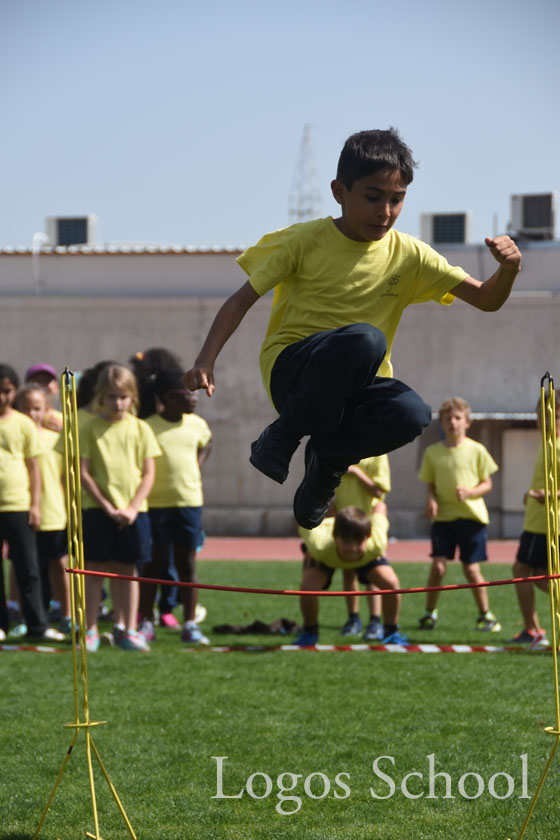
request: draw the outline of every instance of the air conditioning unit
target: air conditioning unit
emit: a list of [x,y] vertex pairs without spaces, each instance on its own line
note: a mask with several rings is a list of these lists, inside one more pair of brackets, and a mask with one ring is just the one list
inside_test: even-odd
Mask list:
[[469,243],[471,239],[471,215],[468,211],[459,213],[422,213],[420,219],[420,238],[424,241],[434,245],[459,244]]
[[552,193],[516,195],[511,195],[511,218],[510,229],[512,234],[534,240],[550,240],[558,238],[558,193]]
[[46,217],[45,231],[53,247],[59,246],[82,245],[88,245],[95,244],[96,240],[96,236],[97,216],[92,214],[85,216],[68,216]]

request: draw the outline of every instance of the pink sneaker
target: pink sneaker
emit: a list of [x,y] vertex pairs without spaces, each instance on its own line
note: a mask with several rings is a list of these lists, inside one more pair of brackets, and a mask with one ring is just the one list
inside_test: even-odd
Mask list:
[[160,615],[160,619],[159,620],[160,626],[164,626],[173,629],[181,630],[181,625],[173,613],[165,613]]

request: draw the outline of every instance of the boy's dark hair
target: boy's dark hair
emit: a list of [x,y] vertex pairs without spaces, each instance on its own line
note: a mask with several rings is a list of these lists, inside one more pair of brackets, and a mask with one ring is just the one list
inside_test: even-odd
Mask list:
[[346,140],[339,159],[336,178],[349,190],[357,179],[381,170],[399,170],[407,186],[413,179],[413,170],[416,165],[410,149],[402,140],[397,130],[391,127],[387,130],[375,130],[363,131],[353,134]]
[[361,542],[371,535],[371,521],[369,516],[360,508],[353,506],[349,506],[342,509],[336,514],[333,532],[333,536],[341,538],[345,542]]
[[181,370],[162,370],[152,375],[148,383],[152,390],[153,395],[157,396],[162,402],[167,392],[175,390],[180,390],[184,389],[183,378],[183,374]]
[[1,363],[0,366],[0,379],[8,379],[15,388],[19,388],[20,380],[15,370],[10,365]]

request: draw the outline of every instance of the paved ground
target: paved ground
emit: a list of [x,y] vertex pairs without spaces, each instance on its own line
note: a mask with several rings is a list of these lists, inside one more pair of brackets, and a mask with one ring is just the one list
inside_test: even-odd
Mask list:
[[[301,560],[300,540],[296,537],[284,538],[236,537],[208,537],[199,557],[206,560],[272,560],[295,561]],[[429,561],[430,544],[429,540],[396,540],[389,543],[387,554],[389,560],[401,562],[416,562]],[[488,553],[490,562],[509,563],[514,560],[517,547],[517,540],[490,541]]]

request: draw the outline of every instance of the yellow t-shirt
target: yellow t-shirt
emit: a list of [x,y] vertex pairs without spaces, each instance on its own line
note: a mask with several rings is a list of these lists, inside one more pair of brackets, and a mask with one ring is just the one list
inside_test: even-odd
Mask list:
[[[94,416],[80,428],[80,457],[89,460],[89,472],[105,497],[118,509],[126,508],[134,496],[142,478],[143,465],[146,459],[158,457],[162,452],[149,425],[144,421],[128,413],[121,421],[112,422],[100,416]],[[83,509],[100,508],[99,504],[84,490],[82,503]],[[142,512],[148,510],[148,504],[146,499],[138,510]]]
[[60,432],[63,426],[63,416],[62,412],[51,408],[47,413],[44,418],[43,423],[43,427],[51,431]]
[[[346,473],[335,492],[334,503],[337,511],[349,506],[356,506],[370,515],[373,507],[379,499],[371,495],[360,480],[354,475]],[[383,490],[382,500],[391,489],[389,457],[385,454],[380,456],[375,456],[361,460],[357,465],[375,484]]]
[[40,531],[56,531],[66,529],[66,515],[65,496],[62,483],[63,467],[63,455],[56,447],[62,435],[44,427],[39,434],[41,450],[38,456],[38,462],[41,474],[42,485],[40,507]]
[[184,414],[178,422],[169,422],[157,414],[151,415],[146,421],[152,429],[161,448],[162,456],[156,460],[156,475],[153,488],[149,496],[148,503],[150,508],[189,507],[199,507],[203,505],[203,496],[202,483],[198,459],[199,450],[205,447],[211,440],[211,432],[206,422],[202,417],[192,414]]
[[270,375],[276,358],[285,347],[316,333],[354,323],[367,322],[380,329],[387,339],[388,351],[379,371],[379,376],[392,376],[390,354],[394,336],[404,309],[410,304],[433,300],[448,305],[455,299],[448,293],[469,275],[462,268],[450,266],[443,256],[421,241],[392,229],[380,240],[372,242],[353,241],[340,232],[331,217],[292,226],[269,234],[238,257],[237,261],[249,276],[250,285],[261,296],[275,288],[268,330],[260,352],[261,371],[265,388],[269,391]]
[[[547,522],[546,505],[531,497],[527,497],[523,530],[533,533],[543,534],[547,534]],[[543,490],[545,486],[544,455],[541,444],[538,451],[533,476],[531,483],[531,489],[536,490]],[[556,447],[557,469],[558,475],[560,475],[560,438],[556,438]]]
[[434,521],[452,521],[458,519],[472,519],[488,525],[489,519],[487,508],[483,497],[471,498],[461,501],[457,498],[456,490],[457,486],[473,488],[498,470],[497,464],[483,445],[467,437],[459,446],[447,446],[442,441],[428,447],[425,451],[419,475],[420,480],[434,486],[439,511]]
[[40,451],[40,446],[37,428],[31,419],[18,411],[13,411],[6,417],[0,417],[0,512],[8,512],[29,511],[31,500],[29,482],[29,475],[25,461],[29,458],[36,457]]
[[372,560],[380,558],[386,550],[389,524],[387,517],[382,514],[376,513],[371,515],[372,532],[363,555],[360,559],[353,563],[346,563],[339,557],[333,535],[333,530],[335,521],[334,517],[328,517],[318,526],[310,531],[300,527],[298,532],[304,543],[309,554],[314,560],[322,563],[331,568],[338,569],[351,569],[359,568]]

